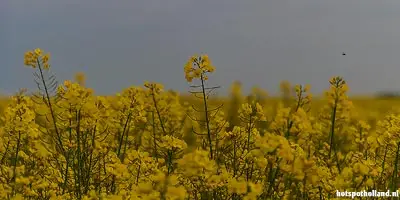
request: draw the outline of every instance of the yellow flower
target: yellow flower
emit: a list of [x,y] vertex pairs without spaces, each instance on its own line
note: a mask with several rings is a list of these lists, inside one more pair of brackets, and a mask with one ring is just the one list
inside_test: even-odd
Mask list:
[[374,183],[372,179],[370,178],[366,181],[366,185],[369,187],[373,187],[374,185]]
[[42,54],[42,50],[40,48],[36,48],[34,51],[34,52],[37,56],[41,56]]
[[186,189],[182,186],[174,187],[176,186],[168,186],[166,195],[167,199],[176,200],[184,200],[186,197]]
[[48,53],[45,55],[43,55],[42,60],[43,63],[48,63],[48,62],[50,58],[50,54]]

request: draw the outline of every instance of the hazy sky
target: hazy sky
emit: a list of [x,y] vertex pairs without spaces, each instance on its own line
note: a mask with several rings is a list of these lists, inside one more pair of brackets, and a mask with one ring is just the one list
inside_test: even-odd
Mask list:
[[[347,79],[352,93],[361,94],[370,93],[380,90],[395,90],[400,88],[400,0],[394,0],[203,0],[199,1],[189,0],[12,0],[0,0],[0,90],[11,94],[21,88],[32,88],[33,82],[32,70],[23,67],[23,55],[26,50],[39,47],[52,53],[51,65],[60,80],[71,79],[76,71],[84,71],[87,75],[87,84],[101,94],[113,94],[131,85],[141,85],[145,80],[161,82],[168,88],[184,91],[188,88],[183,72],[183,66],[188,58],[195,53],[208,53],[216,68],[215,75],[211,77],[213,83],[221,85],[226,91],[234,80],[241,80],[246,88],[256,85],[276,93],[280,80],[289,80],[294,83],[311,84],[314,92],[320,92],[328,87],[328,79],[334,75],[342,75]],[[342,52],[346,52],[348,56],[341,56]]]

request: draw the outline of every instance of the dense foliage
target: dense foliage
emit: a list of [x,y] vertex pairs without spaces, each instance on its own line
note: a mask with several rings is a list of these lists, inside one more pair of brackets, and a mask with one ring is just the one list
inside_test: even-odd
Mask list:
[[208,75],[215,69],[207,55],[192,56],[184,67],[186,80],[191,84],[193,99],[185,101],[176,92],[164,91],[162,85],[157,83],[146,83],[141,87],[131,87],[112,97],[94,96],[92,90],[84,86],[84,75],[80,74],[75,81],[66,81],[62,84],[58,84],[55,77],[50,73],[49,55],[38,49],[25,53],[25,65],[33,69],[39,92],[29,96],[22,91],[14,96],[2,112],[0,132],[0,199],[191,199],[336,199],[336,190],[359,191],[365,190],[396,191],[399,185],[400,125],[400,115],[395,111],[353,106],[346,94],[348,90],[346,82],[340,77],[334,77],[329,81],[330,87],[317,106],[313,106],[309,86],[297,85],[293,87],[287,82],[281,84],[282,99],[273,103],[268,101],[265,92],[257,90],[245,98],[241,93],[240,82],[233,85],[230,99],[222,101],[223,105],[208,98],[217,87],[207,86]]

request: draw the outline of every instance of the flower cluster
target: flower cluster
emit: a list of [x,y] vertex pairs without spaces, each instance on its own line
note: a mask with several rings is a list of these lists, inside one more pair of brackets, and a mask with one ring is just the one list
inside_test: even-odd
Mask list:
[[24,62],[25,65],[34,68],[41,67],[46,70],[49,69],[50,65],[49,64],[50,55],[47,53],[48,54],[44,54],[42,50],[38,48],[32,51],[29,51],[25,53]]
[[206,80],[208,79],[207,73],[212,73],[215,69],[215,68],[211,63],[210,58],[206,55],[202,55],[200,56],[192,56],[186,64],[184,68],[185,75],[186,79],[188,82],[192,82],[193,79],[197,79]]

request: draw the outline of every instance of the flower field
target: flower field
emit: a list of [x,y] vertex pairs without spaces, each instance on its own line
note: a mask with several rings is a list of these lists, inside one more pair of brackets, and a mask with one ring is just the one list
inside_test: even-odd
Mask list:
[[[292,86],[287,82],[281,82],[281,98],[270,97],[260,89],[256,89],[249,95],[242,95],[240,83],[233,84],[229,98],[217,99],[212,97],[211,93],[219,88],[207,84],[209,74],[217,72],[208,55],[192,56],[183,68],[187,82],[191,87],[190,96],[182,95],[172,91],[164,91],[162,84],[147,82],[142,86],[132,86],[111,97],[95,96],[92,89],[85,87],[83,74],[78,75],[76,79],[58,84],[56,77],[51,73],[50,56],[39,49],[26,52],[24,62],[33,72],[33,84],[37,83],[38,91],[30,95],[24,90],[7,100],[0,100],[0,199],[145,199],[198,200],[315,199],[336,199],[336,191],[397,191],[400,184],[400,100],[367,98],[351,99],[347,96],[348,86],[341,76],[332,78],[323,98],[313,99],[306,84]],[[366,197],[363,199],[380,199],[376,197]]]

